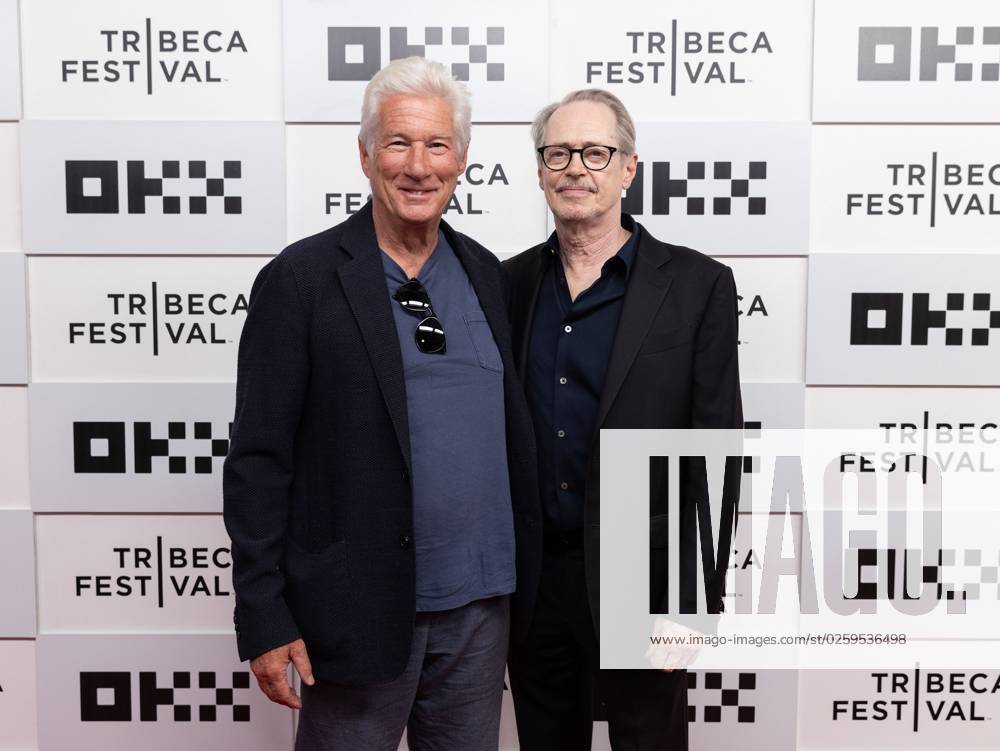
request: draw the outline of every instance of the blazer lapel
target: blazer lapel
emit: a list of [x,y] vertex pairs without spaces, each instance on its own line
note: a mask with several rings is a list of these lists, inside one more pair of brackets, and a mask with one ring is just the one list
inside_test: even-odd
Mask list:
[[513,281],[513,294],[518,297],[523,287],[525,296],[524,304],[514,300],[510,306],[513,314],[511,324],[516,340],[519,344],[518,350],[515,354],[517,361],[517,369],[522,378],[526,375],[533,319],[539,293],[544,274],[546,256],[549,252],[548,247],[543,245],[535,252],[523,277],[526,281],[523,286],[520,279]]
[[600,429],[648,332],[654,318],[669,290],[674,276],[667,270],[671,255],[667,247],[650,236],[640,225],[636,224],[636,230],[640,233],[634,267],[631,272],[613,345],[604,386],[600,399],[596,426]]
[[341,245],[353,259],[341,265],[337,271],[348,302],[355,316],[408,469],[412,471],[403,364],[396,327],[388,297],[383,268],[371,214],[371,204],[367,203],[353,218],[342,234]]

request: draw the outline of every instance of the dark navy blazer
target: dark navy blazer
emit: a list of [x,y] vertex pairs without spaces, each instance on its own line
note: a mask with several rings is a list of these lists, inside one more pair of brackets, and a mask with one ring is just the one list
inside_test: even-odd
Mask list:
[[[733,274],[727,266],[692,249],[660,242],[636,222],[637,253],[630,271],[593,432],[584,492],[584,541],[587,593],[596,632],[599,624],[599,536],[601,515],[599,430],[603,428],[711,428],[742,429],[743,423],[737,348],[737,301]],[[707,495],[703,466],[680,476],[680,520],[667,520],[667,468],[664,462],[651,461],[650,531],[650,613],[667,613],[667,550],[669,523],[680,524],[680,605],[683,612],[695,612],[696,516],[707,507],[696,508],[696,499]],[[511,285],[511,319],[520,373],[526,372],[532,326],[541,283],[549,260],[547,244],[542,243],[503,263]],[[717,613],[721,607],[739,492],[740,470],[738,459],[727,463],[722,503],[723,533],[717,543],[718,561],[703,560],[708,612]],[[633,230],[632,219],[624,215],[622,225]]]
[[[225,524],[232,540],[237,640],[242,660],[303,637],[317,678],[352,685],[385,683],[402,673],[409,655],[415,616],[415,581],[409,435],[402,359],[369,204],[342,224],[291,245],[262,269],[254,284],[239,349],[235,418],[223,476]],[[540,567],[541,533],[535,450],[530,418],[517,377],[500,263],[490,252],[442,222],[441,227],[476,291],[503,362],[508,460],[516,541],[517,591],[512,600],[512,630],[515,640],[527,629]]]

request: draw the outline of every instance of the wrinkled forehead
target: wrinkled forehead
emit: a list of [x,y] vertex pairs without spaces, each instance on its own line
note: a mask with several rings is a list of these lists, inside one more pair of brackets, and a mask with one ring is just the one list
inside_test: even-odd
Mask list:
[[604,103],[588,101],[575,101],[561,106],[553,112],[546,125],[544,143],[549,144],[557,144],[575,146],[589,144],[599,144],[617,146],[616,123],[614,112]]
[[449,102],[441,97],[401,94],[385,97],[380,104],[379,131],[383,133],[393,133],[408,134],[414,136],[433,135],[439,137],[455,138],[453,111]]

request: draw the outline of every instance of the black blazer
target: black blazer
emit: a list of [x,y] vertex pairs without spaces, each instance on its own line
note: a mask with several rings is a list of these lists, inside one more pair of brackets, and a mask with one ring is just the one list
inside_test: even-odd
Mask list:
[[[239,349],[235,418],[223,478],[225,523],[232,541],[236,633],[240,657],[244,660],[303,637],[317,678],[353,685],[384,683],[400,675],[408,660],[415,618],[415,575],[409,441],[403,363],[369,205],[343,223],[291,245],[262,269],[254,284]],[[442,223],[441,227],[477,293],[503,362],[508,457],[517,549],[518,591],[512,603],[514,633],[524,632],[532,606],[541,551],[536,459],[530,418],[516,372],[499,261],[486,249]]]
[[[660,242],[624,213],[621,224],[638,233],[636,259],[630,274],[600,402],[586,477],[584,546],[588,596],[596,632],[599,622],[600,445],[600,428],[743,428],[737,349],[737,308],[734,278],[730,268],[692,249]],[[520,372],[525,373],[535,306],[549,251],[542,243],[503,263],[511,285],[511,317]],[[651,471],[650,612],[667,613],[667,480],[665,462],[653,461]],[[682,611],[694,612],[696,551],[695,500],[706,492],[703,466],[680,477],[681,582],[680,602]],[[720,610],[732,534],[718,541],[719,560],[704,566],[709,613]],[[725,530],[733,528],[739,489],[739,461],[727,465],[722,523]]]

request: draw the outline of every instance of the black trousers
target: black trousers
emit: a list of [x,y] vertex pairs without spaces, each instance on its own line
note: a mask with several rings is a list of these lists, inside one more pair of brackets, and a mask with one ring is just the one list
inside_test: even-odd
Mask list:
[[583,551],[575,546],[546,545],[537,602],[531,629],[524,641],[512,647],[508,665],[521,751],[590,751],[593,720],[607,719],[613,751],[688,751],[687,671],[629,670],[599,670],[599,648],[593,626],[586,590]]

